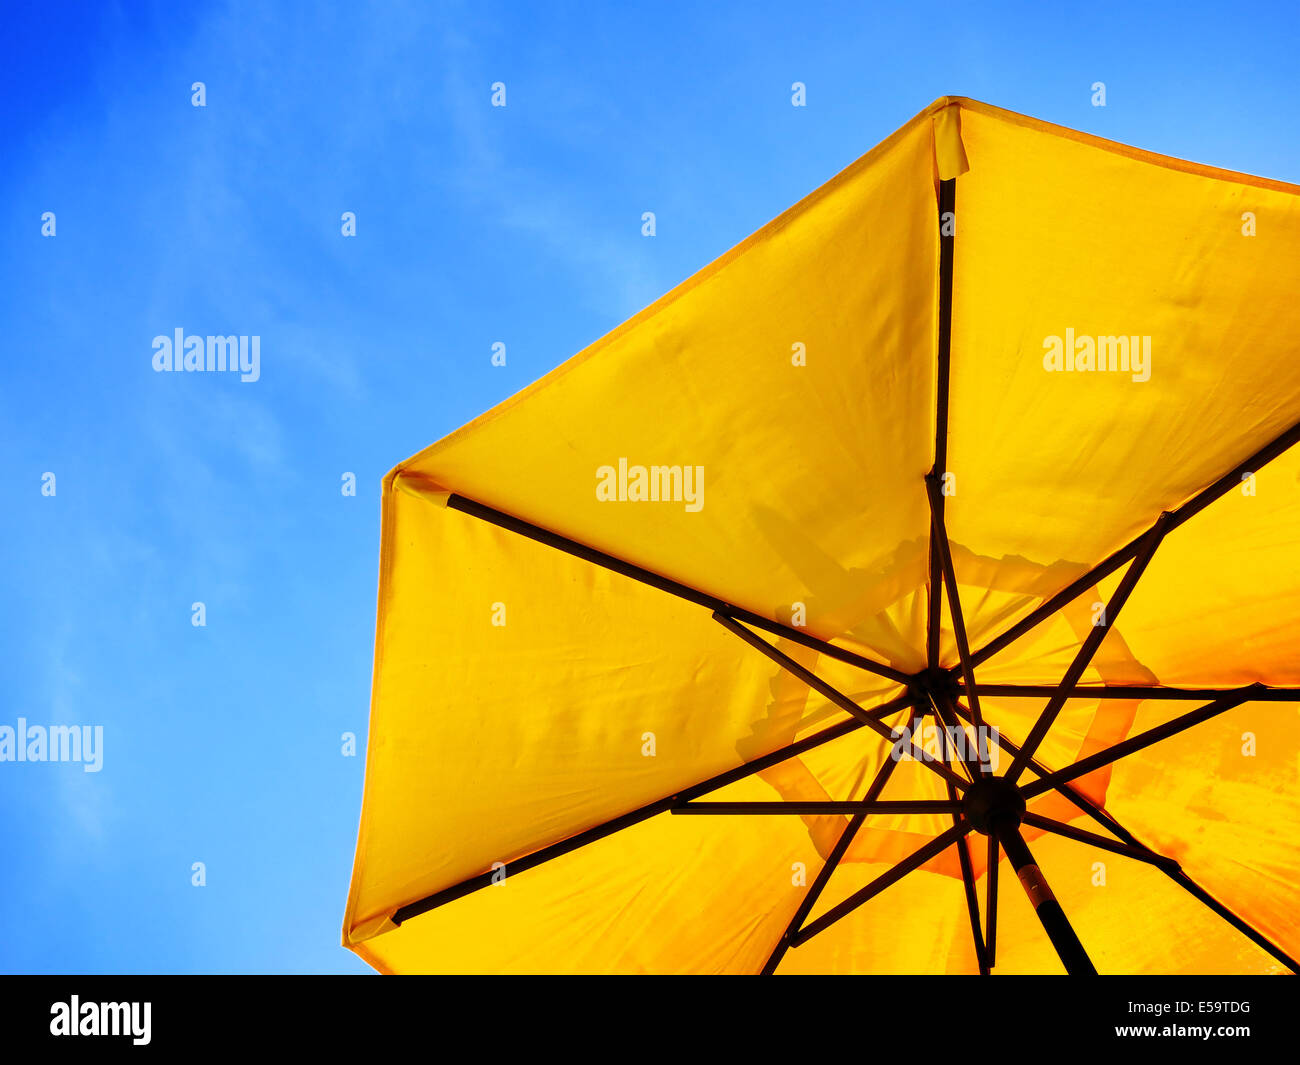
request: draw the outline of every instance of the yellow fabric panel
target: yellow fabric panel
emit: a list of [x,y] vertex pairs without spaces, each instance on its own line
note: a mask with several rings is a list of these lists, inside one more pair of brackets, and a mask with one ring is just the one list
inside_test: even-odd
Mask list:
[[[776,972],[780,975],[830,975],[859,973],[901,975],[978,972],[971,940],[963,886],[958,878],[934,872],[928,865],[905,878],[800,946],[787,952]],[[814,916],[860,889],[888,869],[890,864],[856,864],[840,866],[833,874]]]
[[[1300,880],[1297,876],[1296,828],[1300,821],[1300,703],[1247,703],[1150,748],[1149,757],[1121,760],[1114,769],[1106,805],[1113,815],[1143,842],[1178,860],[1197,883],[1295,958],[1300,951]],[[1180,712],[1150,700],[1141,707],[1132,731],[1143,731]],[[1265,961],[1279,972],[1282,968],[1266,956]]]
[[[411,474],[764,615],[788,618],[792,603],[806,604],[808,630],[823,637],[847,637],[891,664],[914,670],[923,640],[922,601],[915,593],[925,582],[929,517],[922,479],[932,460],[935,256],[932,123],[918,119],[804,201],[633,319],[515,397],[402,465]],[[683,503],[597,500],[597,471],[624,458],[630,466],[677,465],[703,468],[703,508],[689,513]],[[798,344],[806,352],[806,365],[793,365]]]
[[[1096,611],[1104,609],[1114,595],[1123,575],[1122,567],[1119,572],[1092,585],[1066,606],[979,667],[977,675],[983,683],[1057,684],[1062,678],[1092,626]],[[1150,685],[1159,679],[1136,658],[1128,642],[1131,617],[1127,605],[1118,619],[1113,619],[1105,639],[1080,679],[1081,685]]]
[[[1300,188],[1167,160],[967,102],[960,127],[971,169],[957,180],[949,467],[958,481],[947,511],[949,536],[962,550],[988,562],[1001,591],[1032,586],[1036,573],[1063,564],[1075,567],[1052,591],[1098,562],[1300,419],[1300,367],[1293,338],[1300,325],[1296,250],[1300,245]],[[1119,372],[1046,372],[1043,341],[1069,329],[1078,337],[1150,336],[1150,380]],[[977,647],[1001,630],[979,598],[978,570],[956,558],[958,578],[975,586],[963,595],[970,638]],[[1244,236],[1242,215],[1249,210],[1257,219],[1256,236]],[[1205,567],[1218,560],[1212,555],[1193,559]]]
[[1300,450],[1294,448],[1257,472],[1249,495],[1235,489],[1164,539],[1103,649],[1121,634],[1135,661],[1165,684],[1191,686],[1238,686],[1258,681],[1277,686],[1300,686],[1300,504]]
[[[803,862],[809,883],[821,863],[799,818],[677,816],[663,814],[404,923],[399,930],[360,943],[353,949],[382,971],[410,973],[742,973],[759,971],[800,901],[802,889],[794,885],[795,862]],[[748,800],[771,799],[771,790],[756,781],[740,792]]]
[[[1083,683],[1226,687],[1262,682],[1276,686],[1300,686],[1300,547],[1300,453],[1294,448],[1257,471],[1253,483],[1228,493],[1165,537],[1083,679]],[[1091,622],[1089,612],[1094,601],[1107,602],[1119,582],[1122,570],[1086,593],[1062,613],[992,658],[977,673],[987,683],[1055,683],[1063,674]],[[999,633],[1012,623],[1005,618],[994,627]]]
[[[386,494],[382,596],[365,797],[348,926],[370,934],[374,918],[514,858],[668,795],[843,719],[845,715],[712,620],[706,610],[404,491]],[[865,705],[883,702],[898,686],[797,646],[782,648]],[[655,755],[642,754],[649,733],[654,735]],[[492,624],[499,603],[505,624]]]

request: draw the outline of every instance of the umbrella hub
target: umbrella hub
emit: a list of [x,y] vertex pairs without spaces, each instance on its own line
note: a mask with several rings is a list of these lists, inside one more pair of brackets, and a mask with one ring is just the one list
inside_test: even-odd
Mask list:
[[910,676],[909,690],[913,697],[923,702],[928,698],[942,699],[946,703],[953,701],[961,694],[962,688],[960,679],[946,669],[936,668],[923,670]]
[[964,792],[963,801],[965,817],[977,831],[985,835],[992,834],[994,823],[999,820],[1010,820],[1018,824],[1026,809],[1026,802],[1017,786],[1004,777],[978,779]]

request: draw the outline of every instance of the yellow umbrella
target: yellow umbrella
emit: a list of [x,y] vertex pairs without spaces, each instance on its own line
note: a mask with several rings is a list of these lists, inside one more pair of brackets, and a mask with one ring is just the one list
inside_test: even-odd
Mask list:
[[383,972],[1262,972],[1296,970],[1300,915],[1300,448],[1300,188],[1151,154],[963,99],[942,98],[812,195],[539,382],[393,469],[384,480],[377,635],[365,793],[343,942]]

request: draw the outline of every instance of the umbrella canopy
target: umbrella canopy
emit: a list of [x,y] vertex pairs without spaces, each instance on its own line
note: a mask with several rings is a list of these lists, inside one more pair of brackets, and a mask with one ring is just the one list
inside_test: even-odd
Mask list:
[[963,99],[944,97],[795,207],[540,381],[392,470],[384,479],[379,606],[365,793],[343,943],[384,972],[1270,972],[1295,969],[1300,937],[1300,447],[1300,188],[1151,154]]

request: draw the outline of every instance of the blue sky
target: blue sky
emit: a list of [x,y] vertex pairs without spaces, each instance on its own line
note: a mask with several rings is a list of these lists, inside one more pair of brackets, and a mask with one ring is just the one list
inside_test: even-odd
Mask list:
[[[1295,4],[1080,5],[1073,16],[1052,5],[676,4],[497,4],[8,4],[0,44],[0,319],[2,323],[0,636],[5,664],[0,723],[102,725],[103,770],[65,764],[0,762],[0,970],[34,972],[368,972],[338,942],[361,797],[363,758],[341,756],[342,733],[366,734],[376,588],[380,479],[387,469],[557,365],[795,202],[942,94],[964,95],[1156,151],[1300,182]],[[153,372],[152,339],[174,332],[261,336],[261,378]],[[807,83],[807,107],[790,106],[792,82]],[[494,81],[506,83],[507,108],[489,106]],[[1090,105],[1092,82],[1107,83],[1107,107]],[[340,235],[342,212],[356,212],[357,237]],[[657,213],[655,238],[640,235],[645,210]],[[194,81],[206,83],[206,107],[190,105]],[[489,364],[495,341],[507,345],[507,366]],[[357,497],[340,494],[343,473],[356,473]],[[56,236],[41,236],[42,213],[55,212]],[[195,861],[206,863],[206,887],[190,885]],[[206,604],[206,627],[191,625],[193,602]],[[41,495],[43,473],[56,474],[56,495]]]

